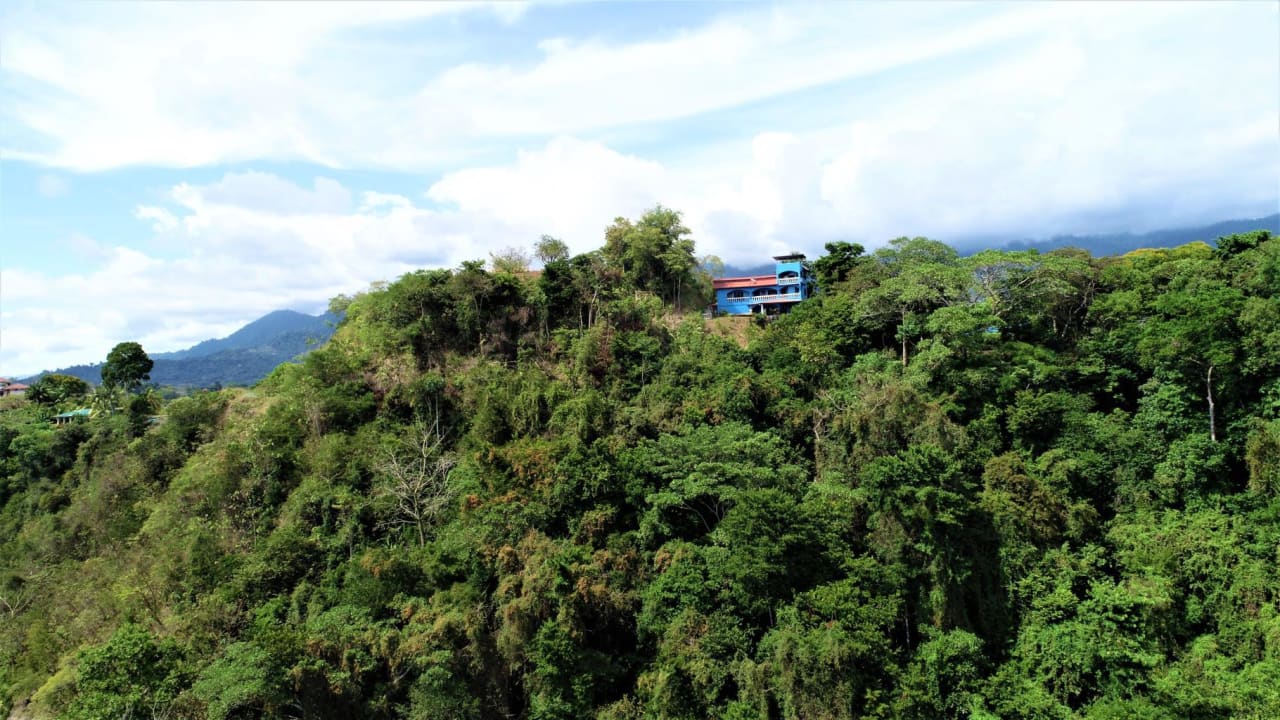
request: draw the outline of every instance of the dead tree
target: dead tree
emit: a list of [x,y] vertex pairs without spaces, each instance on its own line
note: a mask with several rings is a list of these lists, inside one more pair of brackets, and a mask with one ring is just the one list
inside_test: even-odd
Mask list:
[[425,545],[428,528],[436,523],[453,498],[448,477],[457,461],[443,450],[444,438],[439,431],[438,422],[430,425],[420,423],[415,425],[409,437],[402,441],[400,446],[386,453],[375,467],[380,479],[377,495],[391,504],[390,515],[383,524],[392,527],[414,526],[420,547]]

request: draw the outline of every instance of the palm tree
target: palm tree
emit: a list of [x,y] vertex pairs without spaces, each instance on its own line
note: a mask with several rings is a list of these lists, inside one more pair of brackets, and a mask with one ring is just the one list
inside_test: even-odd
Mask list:
[[159,390],[153,386],[148,386],[138,394],[138,405],[133,406],[140,409],[144,408],[152,415],[157,414],[163,406],[163,398]]
[[90,397],[90,406],[95,412],[110,416],[122,409],[125,395],[124,390],[118,387],[105,385],[97,386]]

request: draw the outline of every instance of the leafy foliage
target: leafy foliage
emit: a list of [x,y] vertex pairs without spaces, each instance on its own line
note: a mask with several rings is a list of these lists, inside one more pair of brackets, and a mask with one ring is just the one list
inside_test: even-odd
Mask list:
[[27,398],[34,403],[55,408],[59,408],[83,398],[89,394],[91,388],[87,382],[74,376],[57,374],[49,374],[42,377],[31,385],[27,393]]
[[136,390],[145,381],[150,379],[150,372],[154,364],[137,342],[124,342],[116,345],[109,353],[101,371],[103,385],[128,391]]
[[716,335],[698,313],[708,291],[680,214],[662,207],[608,227],[602,250],[571,257],[564,243],[545,236],[534,250],[544,270],[527,273],[523,250],[448,270],[419,270],[334,303],[347,315],[328,344],[277,370],[255,388],[200,393],[158,406],[155,394],[122,395],[146,376],[140,348],[114,353],[112,385],[94,398],[117,413],[54,428],[46,408],[77,396],[77,386],[46,378],[49,394],[0,413],[0,690],[21,717],[798,718],[1267,718],[1280,716],[1280,360],[1280,244],[1266,232],[1103,259],[1076,250],[958,253],[934,240],[901,238],[868,255],[857,245],[834,242],[815,264],[824,292],[756,333],[745,348]]

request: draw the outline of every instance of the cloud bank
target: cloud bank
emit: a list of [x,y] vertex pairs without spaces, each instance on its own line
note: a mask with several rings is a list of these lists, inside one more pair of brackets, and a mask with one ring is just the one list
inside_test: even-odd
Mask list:
[[[1273,4],[829,4],[810,6],[725,6],[687,23],[653,24],[632,6],[610,6],[640,30],[607,34],[573,24],[574,6],[427,4],[225,4],[210,5],[7,6],[0,14],[0,149],[9,168],[29,168],[34,199],[67,202],[103,173],[118,178],[123,227],[107,229],[49,214],[90,269],[76,274],[6,256],[0,292],[0,365],[10,374],[99,359],[122,338],[162,352],[221,335],[274,308],[320,309],[328,298],[423,266],[452,266],[508,246],[529,246],[544,232],[564,238],[576,252],[597,247],[614,216],[634,217],[658,202],[683,211],[702,251],[744,265],[792,248],[816,253],[830,239],[856,240],[872,247],[898,235],[960,236],[1144,230],[1277,212],[1280,194],[1280,7]],[[407,179],[390,188],[363,171],[389,171]]]

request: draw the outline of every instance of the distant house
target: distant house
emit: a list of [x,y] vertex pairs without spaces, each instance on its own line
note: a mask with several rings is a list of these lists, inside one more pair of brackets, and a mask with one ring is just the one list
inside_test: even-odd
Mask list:
[[19,396],[24,395],[29,388],[29,386],[12,380],[7,378],[0,378],[0,397],[15,396]]
[[52,417],[52,422],[56,425],[65,425],[77,420],[86,420],[91,418],[95,412],[89,408],[80,408],[76,410],[60,413]]
[[774,315],[788,312],[794,304],[813,296],[817,289],[813,273],[803,254],[794,253],[787,255],[775,256],[775,273],[770,275],[720,278],[712,281],[716,296],[715,312],[733,315],[765,314]]

